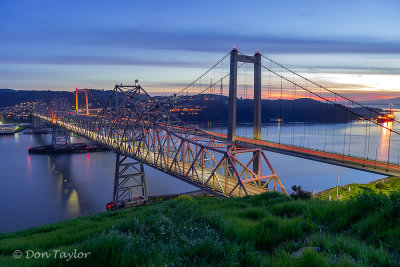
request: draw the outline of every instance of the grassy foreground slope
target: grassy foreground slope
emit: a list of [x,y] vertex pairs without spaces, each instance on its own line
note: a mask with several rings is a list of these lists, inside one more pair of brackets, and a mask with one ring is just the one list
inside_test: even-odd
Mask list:
[[380,193],[388,195],[393,192],[400,190],[400,177],[389,177],[375,181],[371,182],[368,184],[360,184],[354,183],[343,186],[339,186],[338,191],[336,187],[325,190],[318,193],[314,195],[314,197],[322,199],[328,200],[330,195],[332,200],[336,200],[338,194],[340,201],[349,199],[355,197],[363,191],[372,191],[376,193]]
[[[278,193],[271,193],[238,199],[214,198],[193,198],[185,196],[172,200],[159,202],[134,209],[110,212],[17,232],[0,234],[0,266],[52,266],[57,265],[92,266],[179,265],[209,265],[230,266],[235,265],[258,266],[397,266],[400,261],[400,192],[395,192],[388,195],[365,192],[356,198],[340,202],[326,201],[315,199],[293,201]],[[52,252],[54,250],[91,252],[86,260],[82,259],[27,259],[23,256],[19,259],[13,259],[12,254],[17,249],[23,252],[27,250]],[[305,249],[301,256],[297,256],[293,253],[305,247],[313,247],[317,249]]]

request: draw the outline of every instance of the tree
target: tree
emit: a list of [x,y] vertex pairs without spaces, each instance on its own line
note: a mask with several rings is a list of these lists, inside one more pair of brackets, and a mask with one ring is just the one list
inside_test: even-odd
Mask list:
[[307,199],[311,199],[312,197],[312,193],[307,191],[303,190],[301,186],[298,186],[294,185],[290,188],[294,191],[290,194],[291,198],[292,198],[296,200],[298,199],[302,199],[306,200]]

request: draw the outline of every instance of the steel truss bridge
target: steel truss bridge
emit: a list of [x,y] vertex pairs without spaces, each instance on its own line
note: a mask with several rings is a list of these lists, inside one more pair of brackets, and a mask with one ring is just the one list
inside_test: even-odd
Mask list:
[[[121,194],[114,200],[121,200],[131,195],[130,191],[134,190],[136,195],[145,198],[143,178],[143,167],[134,168],[134,174],[124,173],[137,163],[124,163],[127,158],[131,158],[191,184],[219,195],[237,197],[258,194],[272,190],[276,190],[278,186],[286,194],[285,190],[262,149],[219,140],[215,136],[186,124],[182,121],[173,116],[158,103],[153,103],[146,91],[139,85],[116,85],[108,104],[115,103],[113,108],[106,107],[97,117],[78,116],[63,107],[63,103],[54,103],[53,107],[48,114],[34,113],[35,116],[59,127],[78,134],[110,148],[124,159],[117,161],[118,190]],[[134,182],[134,186],[125,186],[130,182]]]
[[[106,105],[98,115],[90,116],[87,102],[86,107],[87,114],[83,115],[72,111],[69,105],[61,99],[54,100],[49,107],[36,110],[33,115],[55,126],[58,130],[53,132],[53,146],[68,144],[68,132],[73,132],[112,149],[117,155],[113,202],[118,203],[125,202],[130,203],[147,200],[147,194],[143,164],[147,165],[195,186],[221,196],[236,197],[259,194],[268,191],[278,191],[288,194],[265,154],[265,150],[386,175],[400,175],[400,165],[387,161],[372,160],[365,157],[344,154],[261,139],[261,127],[262,75],[261,70],[265,69],[280,80],[282,97],[282,81],[291,84],[295,90],[304,90],[310,99],[328,103],[347,114],[361,118],[373,125],[387,130],[396,135],[400,134],[386,126],[376,123],[371,116],[367,117],[358,109],[351,109],[337,102],[336,97],[345,99],[368,110],[369,114],[377,112],[315,83],[273,61],[257,52],[254,56],[247,56],[234,49],[230,52],[229,74],[222,73],[221,77],[210,82],[210,86],[203,88],[198,92],[193,92],[192,96],[204,94],[221,82],[221,97],[223,80],[229,76],[228,133],[222,133],[198,128],[181,120],[165,106],[165,102],[153,98],[139,85],[116,85]],[[246,63],[251,63],[254,68],[253,137],[236,136],[236,121],[238,90],[238,69]],[[179,93],[176,105],[181,105],[187,100],[188,92],[203,75]],[[274,69],[261,63],[262,56],[291,75],[293,79]],[[335,96],[335,101],[323,94],[322,89]],[[319,91],[313,90],[306,84],[315,84]],[[186,91],[186,97],[179,102],[179,94],[184,95]],[[220,61],[205,73],[216,68]],[[296,74],[301,81],[294,79]]]

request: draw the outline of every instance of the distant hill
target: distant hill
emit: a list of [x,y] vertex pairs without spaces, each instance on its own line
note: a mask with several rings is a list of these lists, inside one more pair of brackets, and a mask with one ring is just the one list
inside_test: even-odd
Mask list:
[[[337,106],[330,104],[307,98],[301,98],[294,100],[272,100],[262,99],[262,122],[264,123],[280,119],[288,123],[298,122],[315,123],[331,123],[346,122],[360,118],[362,116],[369,118],[377,116],[376,112],[371,114],[370,110],[358,107],[350,108],[351,112],[345,110],[345,106],[341,105]],[[193,106],[198,106],[203,108],[194,114],[186,113],[179,113],[176,115],[185,121],[197,123],[210,121],[216,123],[223,123],[227,121],[228,115],[228,99],[226,96],[212,95],[202,95],[194,97],[186,97],[192,99],[189,103]],[[238,99],[237,104],[237,123],[252,123],[253,119],[253,100],[249,99]],[[378,113],[383,110],[376,108],[371,108]],[[184,109],[184,104],[179,107]]]
[[400,105],[400,97],[395,97],[397,98],[386,99],[374,100],[364,101],[361,103],[372,105],[389,105],[391,104],[396,105]]
[[[377,116],[368,110],[361,108],[350,108],[353,113],[346,111],[343,105],[336,106],[311,99],[304,98],[293,100],[262,100],[262,122],[274,121],[281,119],[285,122],[332,123],[345,122],[357,119],[362,115],[367,118]],[[224,96],[208,94],[193,96],[185,96],[178,99],[170,96],[160,96],[153,98],[162,102],[166,109],[180,109],[174,113],[184,121],[198,123],[208,122],[217,123],[226,123],[228,116],[228,97]],[[53,98],[66,97],[72,107],[75,102],[75,92],[67,91],[30,91],[6,89],[7,90],[0,90],[0,108],[8,106],[13,106],[20,103],[42,101],[49,103]],[[237,104],[237,123],[251,123],[253,120],[253,100],[247,99],[238,99]],[[89,104],[91,108],[101,108],[105,106],[112,92],[111,90],[88,89]],[[85,106],[84,94],[79,94],[80,107]],[[193,112],[183,112],[184,109],[188,110],[192,109]],[[377,112],[381,112],[381,109],[373,109]]]
[[0,89],[0,92],[17,92],[17,90],[11,89]]
[[[36,91],[19,90],[7,89],[0,89],[0,107],[12,106],[18,104],[25,102],[30,102],[43,101],[48,103],[55,97],[66,97],[71,104],[75,103],[75,92],[65,91],[36,90]],[[103,107],[107,101],[112,91],[107,90],[89,89],[88,92],[89,101],[93,108]],[[80,94],[80,103],[84,103],[84,94]]]

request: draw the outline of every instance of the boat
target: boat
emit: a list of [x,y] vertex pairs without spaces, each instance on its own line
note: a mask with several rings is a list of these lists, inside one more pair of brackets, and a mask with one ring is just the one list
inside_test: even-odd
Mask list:
[[17,124],[1,124],[0,127],[0,135],[10,135],[14,134],[17,130],[18,126]]
[[88,143],[73,143],[75,144],[57,146],[55,147],[51,145],[47,145],[30,148],[28,148],[28,153],[35,154],[58,154],[77,153],[98,152],[105,151],[109,151],[110,149],[102,145],[95,143],[90,142]]
[[273,123],[279,123],[283,122],[283,119],[281,118],[276,118],[278,119],[274,118],[269,120],[269,121]]
[[377,120],[378,123],[380,123],[393,122],[395,119],[395,117],[390,108],[389,112],[382,114],[384,115],[379,115],[376,120]]
[[51,130],[44,128],[30,128],[32,129],[23,132],[24,135],[31,135],[35,134],[36,135],[43,134],[47,134],[51,133]]

